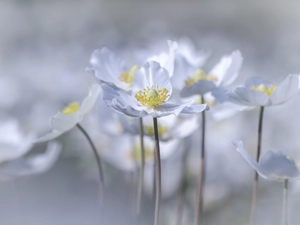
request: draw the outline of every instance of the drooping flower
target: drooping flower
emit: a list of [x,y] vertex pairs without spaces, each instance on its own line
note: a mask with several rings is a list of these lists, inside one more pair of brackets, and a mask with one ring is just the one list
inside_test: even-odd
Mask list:
[[172,84],[174,88],[181,91],[180,95],[183,97],[188,97],[194,95],[203,95],[211,91],[220,102],[224,102],[226,99],[226,92],[222,89],[232,83],[237,77],[243,61],[240,51],[234,51],[231,55],[225,56],[219,62],[209,73],[205,73],[202,69],[196,68],[189,64],[185,58],[181,56],[178,56],[176,61],[175,68],[174,76],[172,78]]
[[[134,65],[128,68],[123,60],[120,58],[108,48],[105,47],[101,49],[96,49],[92,54],[90,59],[90,63],[92,67],[86,69],[89,73],[93,74],[100,82],[108,83],[126,91],[131,91],[133,82],[136,71],[139,69],[140,65]],[[162,53],[158,55],[154,55],[148,56],[148,60],[155,61],[161,64],[161,66],[167,70],[169,74],[173,74],[174,60],[174,55],[177,48],[177,43],[173,41],[168,40],[169,53]]]
[[151,61],[146,63],[141,69],[136,72],[133,83],[131,94],[125,93],[106,84],[102,84],[103,92],[103,100],[108,106],[113,108],[120,113],[134,117],[143,117],[150,115],[153,117],[160,117],[170,115],[172,114],[177,115],[180,113],[192,114],[200,112],[208,108],[206,104],[192,105],[192,101],[181,105],[169,103],[166,103],[172,93],[172,88],[168,74],[168,72],[164,69],[157,62]]
[[0,179],[9,179],[20,176],[37,174],[45,172],[51,168],[57,160],[59,157],[62,147],[58,142],[52,141],[47,144],[47,148],[45,152],[28,156],[21,157],[17,159],[10,161],[2,166],[0,168]]
[[278,105],[283,103],[294,95],[298,93],[299,89],[299,75],[290,75],[277,86],[273,84],[258,77],[250,78],[246,83],[245,87],[237,87],[230,91],[228,95],[230,101],[236,104],[248,106],[252,108],[256,106],[265,106]]
[[50,126],[52,131],[49,133],[39,138],[34,141],[35,143],[40,142],[48,141],[54,139],[73,128],[75,126],[82,120],[84,116],[90,112],[93,108],[98,97],[100,93],[101,89],[98,85],[94,85],[90,88],[88,96],[82,101],[81,105],[80,106],[78,102],[74,102],[70,104],[61,111],[54,115],[50,120]]
[[233,144],[235,145],[236,149],[240,154],[249,164],[251,166],[256,170],[259,175],[266,179],[282,181],[287,180],[294,180],[300,178],[300,172],[298,166],[292,158],[286,155],[279,151],[275,150],[269,150],[260,157],[258,162],[250,156],[244,148],[242,141],[234,141]]

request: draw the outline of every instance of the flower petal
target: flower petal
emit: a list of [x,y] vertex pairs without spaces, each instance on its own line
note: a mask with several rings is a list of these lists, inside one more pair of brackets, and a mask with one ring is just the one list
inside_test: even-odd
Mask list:
[[248,89],[243,87],[238,87],[228,92],[228,97],[229,101],[233,102],[233,103],[241,105],[254,106],[267,106],[271,104],[271,103],[268,96],[265,93]]
[[77,112],[73,113],[69,115],[66,115],[60,112],[59,112],[53,116],[50,120],[50,126],[53,131],[58,132],[65,132],[71,129],[78,123],[82,120],[82,115]]
[[270,97],[270,99],[273,105],[280,104],[281,104],[288,100],[289,98],[298,93],[299,89],[299,75],[289,75],[283,82],[279,84],[273,93]]
[[49,142],[47,146],[46,152],[28,157],[18,159],[11,162],[6,165],[3,168],[0,172],[0,177],[10,178],[18,176],[36,174],[44,172],[51,168],[53,165],[57,160],[60,154],[62,148],[60,144],[57,142]]
[[106,84],[102,84],[103,92],[103,100],[109,108],[110,107],[111,107],[119,113],[134,117],[143,117],[147,115],[146,108],[142,106],[139,106],[138,102],[131,96],[121,91],[118,91]]
[[234,51],[231,55],[227,56],[224,56],[216,66],[211,70],[209,74],[210,74],[217,77],[218,79],[216,83],[218,87],[221,83],[224,87],[232,83],[238,76],[243,60],[241,53],[238,51]]
[[181,97],[189,97],[193,95],[200,94],[198,95],[203,95],[208,92],[211,92],[214,88],[215,90],[216,86],[214,83],[214,82],[206,80],[200,80],[195,83],[189,86],[184,87],[180,93]]
[[100,94],[101,90],[100,86],[98,85],[92,85],[92,87],[90,88],[88,96],[84,99],[81,105],[79,110],[81,115],[83,116],[88,113],[92,110]]
[[185,85],[185,81],[190,77],[193,76],[194,72],[195,72],[196,68],[192,66],[188,63],[184,57],[180,56],[176,56],[176,58],[174,68],[174,74],[171,79],[171,81],[173,88],[177,90],[181,90]]
[[245,149],[243,145],[243,142],[239,140],[235,140],[237,141],[233,141],[233,143],[236,148],[236,149],[238,152],[249,164],[251,166],[256,170],[258,171],[256,172],[260,172],[258,170],[259,167],[258,164],[248,153]]
[[137,92],[149,87],[150,88],[154,86],[158,88],[159,89],[166,88],[168,91],[169,97],[172,93],[172,87],[171,85],[169,76],[167,71],[161,67],[159,63],[152,61],[148,61],[150,62],[146,62],[142,68],[136,72],[133,83],[132,88],[132,96],[134,96]]
[[105,47],[100,50],[101,49],[96,49],[92,54],[90,59],[90,63],[92,66],[92,68],[88,68],[87,71],[94,74],[96,78],[103,82],[113,83],[114,84],[118,87],[125,90],[129,90],[131,85],[121,81],[119,78],[121,74],[125,69],[124,62],[118,57],[109,49]]
[[54,139],[58,137],[64,133],[65,132],[59,131],[53,131],[49,133],[48,133],[45,135],[33,141],[33,143],[35,143],[46,142]]
[[260,173],[264,174],[267,179],[282,180],[291,179],[295,179],[299,177],[300,175],[299,171],[294,161],[290,158],[283,154],[282,152],[274,150],[268,150],[264,155],[260,157],[259,164],[259,169]]

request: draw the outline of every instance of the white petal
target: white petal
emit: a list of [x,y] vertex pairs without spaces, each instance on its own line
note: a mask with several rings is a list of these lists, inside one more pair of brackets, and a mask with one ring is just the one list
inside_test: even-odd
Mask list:
[[271,103],[268,96],[265,93],[248,89],[243,87],[238,87],[228,92],[228,100],[236,104],[250,106],[267,106],[271,104]]
[[88,96],[84,99],[81,105],[79,110],[81,115],[83,116],[88,113],[92,110],[99,96],[101,91],[101,87],[98,85],[92,85],[92,87],[90,88]]
[[110,50],[107,48],[102,48],[101,50],[99,49],[94,50],[94,51],[91,56],[90,60],[90,64],[91,64],[93,68],[92,69],[88,69],[88,71],[94,71],[96,78],[100,80],[100,81],[112,83],[116,85],[118,87],[125,90],[129,90],[130,89],[130,85],[126,83],[121,81],[119,78],[122,72],[125,71],[124,62],[118,57]]
[[270,97],[270,99],[273,105],[280,104],[281,104],[288,100],[289,98],[298,93],[299,89],[299,75],[289,75],[283,82],[279,84],[277,88],[275,90]]
[[59,131],[53,131],[49,133],[48,133],[45,135],[33,141],[33,143],[35,143],[46,142],[54,139],[58,137],[64,133],[65,132]]
[[205,110],[209,110],[209,106],[206,104],[193,104],[195,105],[187,106],[180,112],[183,114],[196,114],[201,112]]
[[210,54],[207,52],[199,51],[197,52],[193,42],[188,38],[186,36],[185,38],[181,38],[179,41],[179,47],[177,51],[177,53],[185,58],[189,64],[198,69],[201,68],[206,61]]
[[189,86],[184,87],[180,93],[181,97],[189,97],[193,95],[200,94],[198,95],[203,95],[206,93],[210,92],[216,88],[216,86],[212,81],[204,80],[200,80],[195,83]]
[[238,51],[234,51],[231,55],[223,57],[219,63],[211,70],[209,74],[213,74],[212,75],[217,77],[218,78],[217,83],[217,85],[223,84],[221,85],[226,86],[232,83],[238,76],[242,63],[243,59],[240,52]]
[[30,139],[23,141],[21,142],[23,143],[18,143],[18,145],[16,145],[8,143],[0,143],[0,163],[6,161],[13,160],[22,156],[32,149],[32,140],[28,140]]
[[243,143],[242,141],[238,140],[237,141],[233,141],[234,146],[235,144],[236,149],[239,153],[249,164],[251,166],[256,170],[258,170],[258,164],[248,153],[244,148]]
[[150,88],[154,86],[159,88],[158,89],[166,88],[169,92],[169,95],[173,94],[172,93],[172,87],[171,85],[169,76],[167,71],[160,66],[159,63],[152,61],[148,62],[146,62],[142,68],[136,72],[133,83],[132,88],[132,94],[133,96],[139,91],[144,89],[148,87]]
[[259,164],[259,169],[260,173],[264,174],[267,179],[283,180],[288,179],[296,179],[300,176],[299,171],[294,161],[286,156],[282,152],[273,150],[268,150],[264,155],[260,157]]
[[171,81],[173,88],[177,90],[181,90],[185,85],[185,82],[188,78],[193,76],[195,71],[196,71],[196,67],[191,66],[186,60],[185,58],[181,56],[177,56],[175,61],[174,70],[174,74],[171,79]]
[[[161,140],[163,141],[167,141],[171,139],[180,139],[188,136],[194,132],[199,126],[198,116],[190,116],[187,118],[183,118],[182,121],[177,124],[169,131],[166,134],[162,135]],[[163,117],[161,120],[167,117]]]
[[111,107],[118,112],[129,116],[136,117],[143,117],[149,114],[146,111],[145,107],[141,106],[139,106],[137,101],[131,96],[121,91],[118,91],[106,84],[102,84],[103,92],[103,100],[107,105],[107,106]]
[[56,114],[50,119],[50,126],[53,131],[60,132],[65,132],[71,129],[78,123],[82,120],[82,115],[77,112],[73,113],[69,115],[66,115],[60,112]]
[[18,159],[7,164],[0,172],[0,176],[2,177],[9,178],[18,176],[36,174],[44,172],[51,168],[53,165],[57,160],[60,154],[61,150],[61,146],[59,143],[55,142],[49,142],[47,147],[46,152],[28,157]]

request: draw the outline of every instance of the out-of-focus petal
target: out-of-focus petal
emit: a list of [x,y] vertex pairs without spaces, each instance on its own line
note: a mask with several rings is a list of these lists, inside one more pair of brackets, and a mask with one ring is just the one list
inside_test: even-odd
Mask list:
[[53,131],[58,132],[64,132],[69,130],[82,120],[82,115],[81,115],[77,112],[73,113],[69,115],[66,115],[60,112],[56,114],[50,119],[50,126]]
[[259,169],[260,173],[264,175],[267,179],[282,180],[290,179],[295,179],[299,178],[300,174],[298,169],[294,161],[290,158],[283,154],[282,152],[274,150],[270,150],[260,157],[259,162]]
[[219,86],[221,83],[224,87],[232,83],[238,76],[243,60],[241,53],[239,51],[235,51],[230,55],[228,56],[224,56],[216,66],[211,70],[209,74],[211,74],[216,77],[217,77],[217,82],[215,83]]
[[243,87],[238,87],[228,92],[228,100],[236,104],[251,106],[267,106],[271,104],[268,95],[265,94],[265,93],[248,89]]
[[214,83],[214,82],[207,80],[200,80],[195,83],[189,86],[184,87],[180,93],[181,97],[190,97],[190,96],[198,94],[199,95],[203,95],[206,93],[211,92],[214,88],[215,90],[216,86]]
[[274,105],[283,103],[288,100],[292,96],[297,94],[299,90],[299,75],[290,75],[281,83],[280,83],[270,97],[272,104],[274,104]]
[[92,87],[90,88],[88,96],[84,99],[80,107],[79,111],[82,116],[83,116],[88,113],[92,110],[100,94],[101,90],[100,86],[98,85],[92,85]]
[[44,153],[33,155],[28,157],[20,158],[9,163],[4,166],[0,171],[0,177],[3,178],[12,178],[18,176],[37,174],[42,173],[50,169],[54,164],[57,160],[60,154],[62,147],[58,142],[49,142],[46,150]]
[[48,133],[45,135],[33,141],[33,143],[35,143],[46,142],[54,139],[58,137],[64,133],[66,131],[53,131],[49,133]]

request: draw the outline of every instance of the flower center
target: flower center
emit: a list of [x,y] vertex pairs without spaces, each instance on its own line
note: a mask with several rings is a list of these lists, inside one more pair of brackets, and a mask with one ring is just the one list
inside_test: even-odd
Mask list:
[[158,87],[156,86],[152,86],[151,88],[149,87],[143,89],[145,90],[139,91],[135,94],[135,97],[139,103],[140,102],[143,105],[148,107],[155,108],[157,107],[166,101],[169,96],[169,92],[166,88],[158,89]]
[[130,84],[132,84],[134,77],[135,73],[139,68],[139,67],[135,65],[136,66],[130,67],[132,68],[128,71],[123,71],[120,75],[119,79],[123,82]]
[[[130,157],[134,160],[138,162],[140,162],[141,158],[141,149],[140,145],[134,145],[133,149],[130,152]],[[149,150],[150,149],[145,148],[145,161],[147,161],[153,157],[153,151]]]
[[250,89],[256,91],[262,92],[268,95],[269,96],[275,91],[277,87],[275,85],[271,85],[267,86],[263,84],[261,84],[257,86],[251,86]]
[[78,102],[74,102],[70,104],[61,111],[63,114],[68,115],[69,115],[78,111],[79,109],[79,104]]
[[[168,127],[166,126],[158,125],[158,133],[160,136],[164,134],[168,131]],[[148,135],[153,136],[154,134],[154,129],[153,125],[151,126],[144,126],[144,128]]]
[[216,82],[218,80],[217,77],[213,76],[214,75],[207,74],[201,70],[199,69],[197,69],[194,73],[193,77],[191,77],[185,80],[185,86],[190,86],[200,80],[206,80]]

